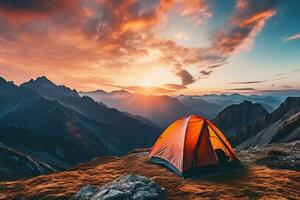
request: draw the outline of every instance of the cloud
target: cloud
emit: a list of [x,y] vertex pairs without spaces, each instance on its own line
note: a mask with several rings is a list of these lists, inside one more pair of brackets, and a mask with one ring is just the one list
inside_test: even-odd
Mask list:
[[267,95],[274,95],[289,96],[300,96],[300,89],[286,89],[282,90],[257,90],[257,92]]
[[275,74],[274,77],[281,77],[286,76],[286,73],[277,73],[279,74]]
[[209,71],[201,70],[200,73],[200,77],[198,78],[202,79],[207,78],[212,72],[213,71]]
[[197,25],[199,25],[203,24],[203,22],[212,16],[212,14],[209,9],[207,4],[206,4],[205,0],[176,0],[177,4],[179,5],[177,8],[177,12],[179,12],[182,16],[186,17]]
[[228,63],[227,60],[226,62],[214,64],[208,66],[208,68],[211,68],[212,69],[220,67]]
[[245,81],[231,82],[228,84],[241,84],[239,85],[247,84],[245,85],[252,84],[257,84],[262,83],[275,81],[284,79],[287,77],[283,76],[286,74],[283,73],[279,73],[281,74],[277,74],[273,77],[277,77],[272,79],[266,80],[261,80]]
[[1,0],[0,3],[0,12],[10,18],[13,18],[15,22],[16,21],[32,20],[35,18],[48,16],[52,14],[57,14],[60,12],[67,12],[74,9],[76,4],[77,4],[77,0],[50,0],[52,1],[46,0],[20,0],[22,1],[16,0]]
[[289,85],[281,85],[282,88],[288,89],[295,88],[293,86]]
[[174,34],[175,39],[182,40],[186,41],[189,40],[190,36],[189,38],[189,35],[183,32],[178,32]]
[[[137,71],[143,71],[142,66],[149,68],[154,66],[165,67],[175,76],[180,78],[181,84],[171,83],[164,85],[163,89],[171,90],[184,89],[196,81],[209,76],[215,68],[225,65],[230,53],[248,41],[253,40],[258,31],[258,27],[262,28],[266,20],[276,12],[273,6],[268,6],[260,2],[255,7],[253,2],[248,0],[245,8],[238,3],[235,11],[229,22],[225,26],[230,28],[218,31],[213,39],[212,46],[208,48],[200,48],[183,46],[174,41],[157,34],[166,24],[170,15],[175,13],[197,26],[201,25],[213,15],[206,1],[202,0],[158,0],[154,1],[118,0],[92,0],[88,1],[80,0],[2,0],[0,4],[0,64],[6,68],[12,67],[14,69],[4,70],[7,76],[20,78],[26,71],[26,77],[45,75],[55,80],[63,81],[72,76],[68,84],[72,87],[77,86],[81,89],[105,86],[100,80],[121,84],[127,84],[127,80],[120,83],[120,76],[133,74]],[[185,40],[187,35],[182,33],[176,36]],[[79,84],[76,79],[84,80],[86,84]],[[197,72],[194,77],[188,70]],[[96,77],[91,79],[84,77]],[[273,1],[269,4],[273,5]]]
[[[45,75],[52,77],[60,77],[64,79],[72,70],[72,76],[82,76],[89,77],[99,73],[99,78],[106,78],[109,71],[111,77],[119,73],[120,69],[129,68],[138,68],[143,65],[162,65],[172,69],[176,68],[180,65],[183,68],[191,65],[200,66],[213,62],[215,58],[203,56],[204,49],[194,48],[188,48],[178,44],[174,41],[156,35],[157,29],[163,27],[171,10],[180,15],[186,17],[194,23],[198,23],[200,19],[204,19],[210,16],[208,8],[204,1],[163,0],[157,1],[139,1],[125,0],[121,1],[101,0],[84,1],[80,0],[73,1],[69,0],[38,0],[10,1],[5,0],[0,2],[0,61],[12,62],[17,71],[31,71],[32,76]],[[190,84],[193,79],[182,72],[178,73],[182,78],[183,84]]]
[[165,87],[169,89],[178,90],[186,89],[187,87],[183,85],[177,84],[164,84]]
[[298,68],[292,71],[295,73],[296,71],[296,73],[299,72],[300,72],[300,68]]
[[236,91],[250,91],[257,90],[255,88],[247,87],[245,88],[237,88],[229,89],[227,90]]
[[220,31],[216,32],[213,39],[213,47],[221,54],[227,55],[240,49],[249,49],[252,45],[253,41],[256,36],[262,29],[265,23],[268,19],[276,14],[275,6],[279,2],[276,0],[257,1],[253,0],[237,0],[236,7],[233,16],[231,16],[229,24]]
[[257,80],[253,81],[247,81],[235,82],[231,82],[228,84],[254,84],[267,82],[267,80],[255,81]]
[[287,42],[293,40],[300,39],[300,32],[299,34],[295,34],[286,38],[283,39],[284,42]]
[[175,74],[181,78],[182,86],[184,86],[194,83],[196,81],[193,77],[188,71],[184,69],[181,69]]

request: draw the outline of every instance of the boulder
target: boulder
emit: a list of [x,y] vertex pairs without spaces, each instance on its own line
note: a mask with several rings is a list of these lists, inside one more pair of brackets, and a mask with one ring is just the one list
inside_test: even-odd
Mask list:
[[75,199],[85,200],[89,200],[98,189],[98,187],[93,185],[88,185],[84,186],[79,192],[78,191],[75,197]]
[[75,196],[75,200],[163,200],[167,199],[167,194],[166,189],[162,187],[153,181],[146,177],[137,175],[130,174],[122,176],[111,182],[101,186],[88,185],[82,188]]

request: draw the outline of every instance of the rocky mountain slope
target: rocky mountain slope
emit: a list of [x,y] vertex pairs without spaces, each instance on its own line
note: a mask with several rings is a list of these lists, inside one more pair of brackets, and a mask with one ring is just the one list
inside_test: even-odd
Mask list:
[[30,156],[20,152],[5,145],[1,143],[0,144],[0,160],[1,164],[0,171],[0,180],[12,180],[20,178],[20,177],[27,178],[34,176],[38,176],[39,175],[57,171],[57,169],[43,162],[33,158]]
[[237,135],[238,135],[235,141],[236,144],[239,144],[238,148],[243,149],[251,147],[258,145],[263,145],[273,143],[287,142],[300,139],[300,97],[288,97],[280,106],[280,107],[273,112],[263,117],[258,119],[254,122],[242,129]]
[[244,127],[255,121],[257,119],[263,117],[268,113],[265,108],[261,105],[256,103],[254,105],[252,102],[245,100],[245,101],[239,104],[234,104],[227,107],[223,110],[212,120],[222,131],[225,135],[225,136],[229,138],[234,136]]
[[133,148],[151,146],[160,133],[161,130],[147,121],[129,115],[96,102],[90,98],[86,97],[81,98],[76,91],[70,89],[63,86],[58,86],[45,78],[46,77],[42,77],[19,86],[14,84],[3,79],[0,79],[0,121],[6,123],[10,129],[3,128],[0,133],[0,142],[17,151],[53,166],[64,169],[80,162],[85,162],[97,156],[114,155],[124,155]]
[[299,188],[300,172],[300,143],[298,142],[283,144],[278,144],[241,151],[238,154],[243,164],[243,167],[200,174],[194,177],[183,179],[179,177],[172,172],[161,166],[147,161],[146,156],[149,150],[141,149],[123,157],[103,157],[87,163],[79,165],[67,171],[63,172],[55,173],[30,179],[10,182],[1,182],[0,199],[7,199],[11,200],[22,199],[74,199],[76,193],[82,188],[90,184],[100,186],[112,181],[123,175],[132,174],[142,175],[151,179],[167,190],[167,194],[170,200],[195,199],[298,199],[300,195]]
[[48,140],[48,138],[41,135],[38,135],[16,125],[13,125],[6,123],[0,121],[0,141],[1,147],[0,178],[1,180],[12,179],[16,179],[26,177],[30,177],[39,175],[59,170],[69,166],[60,161],[60,159],[55,156],[55,149],[53,149],[51,153],[52,146],[51,141]]

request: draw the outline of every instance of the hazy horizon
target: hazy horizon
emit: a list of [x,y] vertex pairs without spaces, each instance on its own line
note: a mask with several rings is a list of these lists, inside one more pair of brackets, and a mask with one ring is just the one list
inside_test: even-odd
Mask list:
[[257,90],[253,93],[241,92],[238,91],[234,92],[221,92],[209,93],[189,94],[166,94],[168,93],[162,94],[154,92],[155,88],[144,88],[143,90],[137,91],[132,91],[124,89],[106,90],[101,88],[97,88],[93,90],[89,90],[85,91],[74,88],[71,87],[62,83],[61,84],[54,82],[47,77],[46,76],[42,76],[31,78],[30,79],[25,81],[18,84],[15,83],[14,80],[9,80],[4,77],[0,77],[0,78],[4,78],[6,81],[11,82],[16,85],[19,86],[30,81],[34,81],[40,78],[44,77],[51,82],[58,86],[64,86],[73,90],[73,89],[77,91],[79,93],[88,93],[92,92],[101,91],[108,93],[114,92],[117,91],[126,91],[131,93],[135,93],[139,94],[148,95],[161,96],[159,95],[178,96],[182,95],[191,96],[195,96],[216,95],[229,95],[238,94],[247,96],[254,95],[278,96],[300,96],[300,90],[260,90],[262,91]]

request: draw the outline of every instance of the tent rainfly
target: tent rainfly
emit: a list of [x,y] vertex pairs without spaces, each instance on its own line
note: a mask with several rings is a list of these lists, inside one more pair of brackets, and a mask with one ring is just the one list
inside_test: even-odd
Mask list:
[[210,121],[202,117],[194,115],[191,116],[180,118],[171,124],[160,136],[152,148],[148,156],[150,161],[164,165],[180,176],[184,177],[194,169],[206,166],[217,166],[220,162],[217,152],[220,151],[231,161],[239,161],[237,155],[221,131]]

